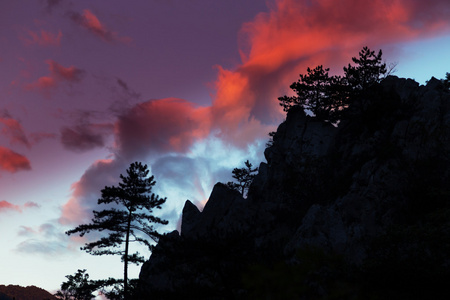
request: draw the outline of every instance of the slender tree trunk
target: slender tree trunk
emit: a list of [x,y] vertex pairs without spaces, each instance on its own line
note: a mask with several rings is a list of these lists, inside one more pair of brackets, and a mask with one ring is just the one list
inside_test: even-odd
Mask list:
[[128,264],[128,260],[129,244],[129,240],[131,221],[131,217],[132,215],[130,211],[127,224],[126,240],[125,245],[124,268],[124,299],[127,300],[128,298],[128,268],[127,270]]

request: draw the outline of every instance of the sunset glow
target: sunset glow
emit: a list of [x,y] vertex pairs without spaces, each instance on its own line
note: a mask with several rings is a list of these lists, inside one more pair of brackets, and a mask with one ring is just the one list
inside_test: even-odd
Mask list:
[[[148,165],[156,181],[155,192],[168,199],[161,213],[170,222],[165,231],[178,230],[181,211],[187,198],[202,209],[214,184],[231,180],[231,170],[249,159],[256,167],[264,159],[263,152],[270,133],[286,117],[276,98],[289,92],[289,85],[308,68],[321,64],[331,68],[331,73],[339,74],[363,46],[383,50],[383,57],[389,63],[396,63],[397,75],[415,78],[422,84],[432,76],[443,78],[450,69],[450,48],[450,4],[449,0],[341,1],[328,0],[210,1],[110,1],[106,4],[92,1],[33,0],[25,7],[17,1],[3,1],[0,8],[8,18],[2,18],[0,29],[0,195],[1,256],[9,262],[1,267],[0,284],[36,285],[54,292],[68,275],[86,267],[93,277],[121,276],[120,260],[92,257],[78,250],[86,240],[66,237],[65,231],[91,218],[102,188],[115,184],[131,162],[140,161]],[[113,266],[110,271],[102,269],[106,261]],[[31,265],[33,270],[25,274],[22,270]],[[132,276],[138,276],[139,268],[135,268]]]

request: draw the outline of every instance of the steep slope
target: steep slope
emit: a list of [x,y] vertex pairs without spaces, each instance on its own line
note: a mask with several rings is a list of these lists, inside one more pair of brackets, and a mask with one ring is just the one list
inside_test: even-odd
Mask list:
[[273,137],[273,145],[265,150],[266,163],[261,163],[258,174],[251,186],[247,198],[219,183],[214,188],[202,213],[188,200],[183,210],[181,234],[175,231],[161,239],[148,262],[143,265],[140,276],[140,289],[142,296],[163,299],[174,297],[194,297],[198,299],[273,299],[310,299],[340,297],[344,299],[351,297],[358,299],[440,298],[447,291],[443,287],[450,276],[450,140],[450,93],[439,80],[432,78],[425,87],[411,80],[390,76],[378,85],[355,98],[346,118],[336,127],[305,115],[301,109],[291,109]]

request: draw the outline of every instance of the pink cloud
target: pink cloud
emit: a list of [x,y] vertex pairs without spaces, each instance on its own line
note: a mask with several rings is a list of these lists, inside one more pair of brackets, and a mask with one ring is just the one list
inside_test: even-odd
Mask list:
[[7,148],[3,147],[0,146],[0,170],[3,170],[8,172],[13,173],[24,170],[31,170],[31,165],[29,161],[26,157],[11,150]]
[[29,36],[29,38],[22,38],[22,39],[25,44],[25,45],[29,45],[36,44],[42,46],[60,46],[61,39],[62,37],[62,33],[60,29],[57,34],[45,31],[46,30],[41,29],[40,34],[32,31],[31,30],[27,30],[27,32]]
[[58,223],[65,225],[70,224],[79,224],[88,221],[92,214],[92,209],[97,207],[97,200],[101,195],[100,191],[103,187],[112,183],[116,183],[119,173],[123,171],[122,166],[119,162],[112,160],[99,160],[93,164],[85,172],[81,178],[71,186],[72,192],[71,198],[62,206],[62,213]]
[[117,41],[120,42],[127,43],[131,42],[131,38],[127,37],[119,36],[118,33],[114,32],[110,30],[102,23],[100,21],[97,16],[88,9],[84,9],[82,14],[75,12],[70,12],[69,15],[72,20],[77,24],[85,28],[90,32],[99,37],[103,40],[109,42]]
[[20,206],[16,205],[13,204],[7,201],[3,200],[1,201],[0,202],[0,212],[3,212],[9,210],[14,210],[20,212],[21,212],[21,210]]
[[0,202],[0,212],[3,212],[9,210],[13,210],[18,212],[22,212],[24,210],[22,209],[35,208],[39,208],[40,206],[40,205],[34,202],[27,202],[23,205],[16,205],[4,200],[3,200],[1,201]]

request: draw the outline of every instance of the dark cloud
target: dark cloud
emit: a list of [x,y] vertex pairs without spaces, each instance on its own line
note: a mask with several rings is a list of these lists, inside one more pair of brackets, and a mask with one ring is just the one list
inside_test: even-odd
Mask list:
[[68,127],[63,127],[60,132],[61,134],[60,138],[61,142],[66,149],[77,152],[82,152],[90,150],[101,147],[104,147],[105,143],[105,139],[112,133],[113,129],[113,124],[84,124],[82,125],[77,125],[72,128]]
[[209,108],[196,107],[191,103],[183,99],[167,98],[168,99],[153,100],[138,104],[120,117],[116,126],[117,131],[116,140],[119,155],[131,160],[135,159],[140,160],[151,154],[170,152],[185,152],[192,144],[196,140],[206,137],[209,133],[210,121]]
[[46,0],[44,1],[45,3],[45,7],[48,12],[51,13],[53,9],[59,6],[62,1],[63,0]]
[[119,78],[117,78],[117,83],[121,88],[124,93],[125,91],[125,94],[132,98],[138,99],[141,95],[129,87],[127,83],[121,79]]
[[7,110],[2,110],[4,111],[0,111],[0,124],[3,124],[3,128],[1,128],[0,133],[8,137],[11,144],[15,144],[22,145],[30,149],[31,145],[28,139],[20,122],[12,117]]
[[78,25],[85,28],[90,32],[99,37],[103,40],[109,42],[117,41],[120,42],[127,43],[131,42],[131,38],[127,37],[119,36],[117,33],[110,30],[102,23],[100,21],[97,16],[88,9],[84,9],[82,14],[74,11],[69,11],[67,14],[72,21]]

